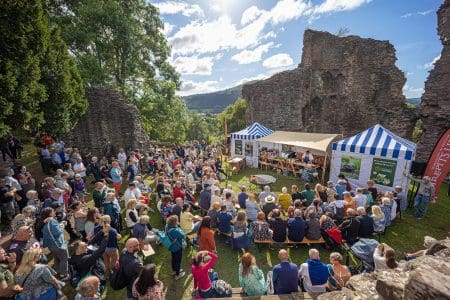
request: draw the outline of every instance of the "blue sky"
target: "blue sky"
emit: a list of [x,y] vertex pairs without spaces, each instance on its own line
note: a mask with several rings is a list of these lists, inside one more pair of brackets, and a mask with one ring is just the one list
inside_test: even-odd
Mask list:
[[258,0],[203,0],[175,1],[149,1],[159,8],[165,27],[164,31],[172,47],[171,62],[182,76],[183,85],[179,94],[183,95],[210,92],[234,86],[250,80],[266,78],[273,74],[284,70],[296,68],[301,59],[303,32],[307,28],[335,33],[341,28],[347,28],[351,35],[390,41],[395,47],[398,59],[396,64],[406,74],[407,82],[403,90],[406,97],[420,97],[423,92],[424,83],[442,49],[436,30],[437,24],[436,11],[444,0]]

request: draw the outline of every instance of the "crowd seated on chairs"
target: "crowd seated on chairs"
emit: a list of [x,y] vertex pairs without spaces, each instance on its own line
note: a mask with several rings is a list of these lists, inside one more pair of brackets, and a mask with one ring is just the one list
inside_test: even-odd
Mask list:
[[[345,252],[340,245],[351,247],[386,230],[404,208],[401,191],[379,195],[374,185],[369,181],[367,188],[357,189],[354,195],[344,176],[340,176],[337,183],[328,182],[326,186],[318,184],[313,188],[308,183],[300,193],[298,186],[284,187],[277,194],[267,185],[258,195],[243,185],[237,194],[230,185],[223,189],[221,180],[228,175],[223,170],[215,147],[203,143],[160,149],[147,149],[145,155],[138,150],[116,150],[110,142],[105,146],[104,157],[89,157],[59,141],[40,147],[39,154],[45,157],[49,151],[51,159],[42,157],[44,171],[55,176],[46,178],[39,189],[31,175],[16,160],[7,176],[0,180],[1,216],[7,232],[12,234],[10,246],[0,249],[0,296],[12,299],[51,299],[63,299],[62,286],[68,281],[77,292],[76,299],[100,299],[107,282],[112,289],[126,289],[127,299],[164,299],[164,284],[156,278],[155,265],[145,264],[145,255],[136,255],[152,248],[152,244],[162,244],[157,251],[170,251],[173,280],[179,280],[187,274],[181,267],[187,237],[198,250],[191,260],[191,270],[194,280],[193,293],[202,298],[230,296],[232,288],[212,270],[217,260],[221,259],[217,244],[222,242],[216,234],[220,235],[235,249],[242,249],[246,252],[236,266],[241,292],[253,297],[270,293],[281,294],[305,291],[313,295],[342,288],[350,276],[350,270],[341,264],[343,255],[337,252],[330,253],[330,265],[323,264],[318,249],[310,248],[307,262],[291,262],[286,247],[302,245],[321,244],[329,250]],[[266,275],[258,268],[255,258],[249,251],[255,244],[269,244],[270,249],[279,245],[279,263]],[[393,249],[383,243],[372,250],[375,269],[396,268],[398,264],[393,257]],[[158,215],[167,225],[156,230],[151,224],[150,214]],[[144,181],[142,175],[147,173],[155,179],[154,192]],[[122,251],[121,238],[126,234],[130,234]],[[48,256],[54,261],[53,267],[47,266]],[[89,191],[89,181],[93,178],[94,187]],[[411,259],[421,254],[413,253],[407,256]],[[93,205],[87,206],[92,192]]]

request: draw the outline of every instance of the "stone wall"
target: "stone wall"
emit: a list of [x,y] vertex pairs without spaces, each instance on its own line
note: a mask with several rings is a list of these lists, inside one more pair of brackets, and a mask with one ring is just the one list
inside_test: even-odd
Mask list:
[[446,129],[450,127],[450,0],[446,0],[442,5],[438,11],[438,33],[443,46],[440,59],[435,64],[434,68],[431,72],[425,84],[425,92],[422,97],[420,112],[420,116],[423,121],[423,134],[418,145],[417,156],[418,160],[427,161],[435,145]]
[[107,141],[111,141],[116,148],[132,146],[133,149],[149,149],[149,139],[141,124],[139,111],[135,106],[127,102],[121,97],[119,93],[107,87],[91,87],[86,89],[86,97],[89,103],[89,107],[85,115],[79,121],[73,131],[63,138],[67,146],[75,146],[80,148],[86,153],[90,152],[94,155],[102,156]]
[[407,262],[399,268],[395,270],[389,270],[377,271],[373,273],[364,273],[357,275],[351,277],[342,291],[338,291],[324,294],[318,297],[318,300],[343,299],[349,300],[364,299],[408,300],[417,299],[450,299],[450,238],[441,241],[437,241],[444,249],[439,251],[433,255],[426,255]]
[[339,37],[326,32],[306,30],[304,34],[302,61],[298,68],[276,74],[268,79],[244,85],[242,92],[249,105],[247,118],[249,123],[257,121],[274,130],[283,130],[328,133],[342,133],[346,136],[359,132],[379,123],[404,137],[410,138],[416,117],[414,110],[407,109],[402,91],[405,81],[404,75],[395,65],[396,58],[394,47],[387,41],[379,41],[372,39],[366,39],[355,36]]

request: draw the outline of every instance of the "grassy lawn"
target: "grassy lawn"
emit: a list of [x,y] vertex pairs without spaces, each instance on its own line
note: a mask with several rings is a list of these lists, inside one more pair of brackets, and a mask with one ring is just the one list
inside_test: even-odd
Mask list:
[[[429,235],[439,239],[445,238],[450,230],[450,220],[448,216],[450,212],[450,197],[445,196],[448,186],[444,185],[441,191],[437,204],[430,205],[426,218],[418,220],[412,216],[410,211],[404,212],[402,220],[395,219],[382,240],[387,243],[395,249],[400,258],[402,252],[410,252],[422,249],[423,237]],[[182,268],[187,271],[187,275],[178,281],[174,280],[171,274],[170,254],[163,246],[154,246],[156,254],[146,261],[154,263],[158,266],[159,278],[164,282],[167,299],[191,299],[190,290],[193,286],[193,279],[190,274],[189,257],[195,253],[195,249],[189,246],[185,249]],[[215,267],[221,278],[230,283],[234,287],[238,287],[237,267],[241,252],[231,250],[220,237],[216,237],[219,258]],[[228,183],[233,185],[233,189],[238,192],[240,185],[246,185],[251,192],[260,192],[260,187],[249,184],[249,177],[254,174],[270,174],[277,178],[277,182],[272,185],[272,191],[279,192],[284,185],[290,189],[291,184],[296,184],[301,188],[303,183],[297,178],[254,169],[245,169],[239,174],[232,177],[226,182],[221,182],[224,187]],[[259,266],[265,273],[278,263],[277,255],[278,251],[271,251],[266,247],[262,247],[261,252],[255,247],[250,250],[255,256]],[[36,159],[36,155],[33,146],[27,146],[24,152],[23,160],[35,175],[39,170],[39,164]],[[302,246],[296,249],[288,248],[292,261],[299,265],[307,259],[308,246]],[[103,299],[125,299],[125,290],[116,291],[107,288]],[[151,214],[151,224],[156,228],[163,229],[162,218],[157,214]],[[323,261],[328,263],[329,251],[319,247]],[[74,294],[72,287],[66,287],[65,291],[69,298],[73,300]],[[120,243],[123,245],[129,234],[122,233],[123,237]],[[150,177],[146,179],[148,183],[153,184],[153,178]]]

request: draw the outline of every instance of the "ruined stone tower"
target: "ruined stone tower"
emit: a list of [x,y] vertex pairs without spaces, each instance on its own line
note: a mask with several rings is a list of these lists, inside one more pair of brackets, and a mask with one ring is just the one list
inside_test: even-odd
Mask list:
[[403,73],[395,66],[396,57],[394,47],[387,41],[360,38],[356,36],[339,37],[326,32],[306,30],[304,35],[302,61],[296,69],[279,73],[266,80],[244,85],[242,92],[248,103],[248,123],[257,121],[274,130],[283,130],[328,133],[342,133],[346,136],[359,132],[379,123],[403,137],[411,137],[414,123],[416,117],[413,109],[407,109],[402,91],[406,80]]
[[420,141],[418,144],[417,159],[423,161],[427,161],[435,145],[446,129],[450,127],[450,0],[446,0],[441,6],[437,13],[438,15],[438,33],[443,46],[440,58],[435,64],[434,68],[431,72],[425,84],[425,92],[422,97],[420,112],[420,117],[423,122],[423,133]]
[[73,146],[78,147],[87,153],[91,152],[92,155],[102,156],[107,141],[111,141],[116,148],[122,147],[126,149],[130,146],[134,149],[144,150],[149,148],[149,139],[141,124],[139,111],[135,106],[127,102],[121,97],[119,93],[107,87],[90,87],[86,89],[85,95],[89,103],[89,107],[85,115],[81,117],[76,126],[68,135],[63,138],[67,146]]

